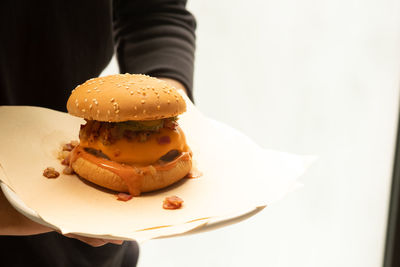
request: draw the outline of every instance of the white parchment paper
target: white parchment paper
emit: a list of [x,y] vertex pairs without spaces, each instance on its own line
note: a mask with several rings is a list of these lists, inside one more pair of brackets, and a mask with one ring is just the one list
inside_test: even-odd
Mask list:
[[[268,205],[284,197],[291,189],[312,161],[312,157],[308,157],[262,149],[243,134],[223,124],[204,117],[186,97],[188,111],[180,117],[179,123],[186,135],[187,141],[193,152],[195,164],[203,174],[199,179],[186,179],[168,188],[152,193],[144,194],[127,202],[116,201],[115,193],[99,189],[85,182],[74,175],[61,175],[56,179],[47,179],[42,174],[45,168],[51,166],[60,171],[64,168],[57,159],[57,152],[61,144],[73,140],[78,140],[78,131],[83,120],[64,113],[43,108],[23,106],[0,106],[0,151],[1,181],[9,186],[24,203],[36,213],[40,219],[52,225],[64,233],[80,233],[90,236],[114,238],[144,240],[183,233],[205,225],[210,221],[239,211]],[[163,198],[175,194],[184,200],[184,207],[178,210],[164,210],[162,206]]]

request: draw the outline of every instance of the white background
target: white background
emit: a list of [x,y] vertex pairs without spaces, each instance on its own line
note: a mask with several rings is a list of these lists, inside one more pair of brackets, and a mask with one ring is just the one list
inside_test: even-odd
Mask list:
[[[345,266],[375,267],[382,265],[398,109],[400,68],[400,2],[395,0],[281,0],[277,1],[191,0],[188,6],[198,19],[195,79],[195,98],[198,108],[208,116],[226,123],[247,134],[263,147],[302,154],[318,154],[320,159],[301,180],[306,186],[245,222],[212,232],[187,237],[149,241],[141,246],[139,266],[231,266],[330,267]],[[105,73],[119,72],[114,61]]]

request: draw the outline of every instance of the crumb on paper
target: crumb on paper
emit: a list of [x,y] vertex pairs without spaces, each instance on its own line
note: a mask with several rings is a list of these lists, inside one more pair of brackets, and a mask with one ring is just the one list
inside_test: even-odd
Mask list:
[[72,151],[79,143],[78,141],[74,140],[70,142],[63,145],[62,147],[62,151]]
[[177,196],[168,196],[170,197],[166,197],[163,202],[163,208],[166,209],[172,210],[174,209],[178,209],[182,207],[183,201],[182,199]]
[[70,151],[66,151],[60,150],[59,152],[58,150],[58,154],[57,158],[60,160],[64,160],[71,152]]
[[79,142],[77,141],[71,141],[71,142],[63,144],[58,154],[58,158],[61,162],[61,164],[66,166],[63,170],[62,172],[65,174],[70,175],[74,174],[74,170],[71,168],[70,164],[71,152],[75,147],[79,145]]
[[184,177],[187,178],[198,178],[202,176],[203,174],[202,172],[195,168],[192,168],[189,173]]
[[117,200],[123,201],[127,201],[133,198],[133,196],[129,194],[125,193],[121,193],[123,192],[117,194]]
[[61,164],[64,165],[69,166],[70,164],[70,159],[71,155],[70,154],[72,153],[68,152],[69,154],[64,157],[66,158],[62,159]]
[[71,175],[74,174],[74,170],[69,166],[67,166],[63,169],[62,173],[67,175]]
[[56,171],[53,167],[48,167],[44,170],[43,175],[44,176],[48,178],[57,178],[60,174],[60,173]]

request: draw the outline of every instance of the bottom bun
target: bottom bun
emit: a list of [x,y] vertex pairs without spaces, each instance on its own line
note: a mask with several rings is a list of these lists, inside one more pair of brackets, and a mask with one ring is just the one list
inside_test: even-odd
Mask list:
[[101,167],[86,158],[80,157],[76,158],[76,160],[72,162],[71,166],[79,176],[97,185],[119,192],[128,192],[134,195],[138,195],[142,192],[149,192],[166,187],[184,178],[190,171],[192,167],[192,163],[191,156],[187,157],[179,157],[172,162],[167,164],[174,164],[167,168],[157,168],[157,165],[151,165],[146,167],[142,167],[137,169],[143,173],[137,176],[140,180],[140,182],[136,182],[136,187],[134,192],[130,192],[128,185],[122,177],[111,171]]

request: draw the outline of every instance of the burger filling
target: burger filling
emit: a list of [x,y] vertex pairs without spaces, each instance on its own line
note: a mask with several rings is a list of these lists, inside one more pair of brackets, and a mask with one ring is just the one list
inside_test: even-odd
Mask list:
[[147,121],[104,122],[91,120],[87,120],[86,124],[82,125],[79,134],[80,144],[86,151],[99,157],[122,163],[140,165],[149,165],[159,161],[171,161],[177,157],[183,152],[189,151],[183,132],[178,125],[176,117],[166,119]]

